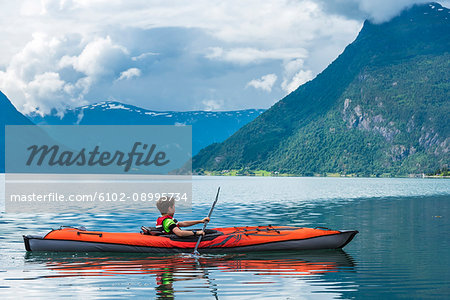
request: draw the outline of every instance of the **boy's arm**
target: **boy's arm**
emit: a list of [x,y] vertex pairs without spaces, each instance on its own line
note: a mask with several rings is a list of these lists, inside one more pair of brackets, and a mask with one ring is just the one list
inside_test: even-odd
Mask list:
[[180,237],[194,236],[197,235],[204,235],[204,233],[202,230],[198,231],[195,233],[192,231],[187,231],[179,229],[173,219],[166,219],[165,221],[164,219],[162,226],[163,224],[164,231],[168,233],[173,233]]
[[205,218],[201,220],[189,221],[182,221],[177,223],[178,226],[181,227],[187,227],[202,223],[209,222],[210,219],[209,218]]
[[200,230],[195,233],[192,231],[181,230],[180,228],[176,227],[171,231],[179,237],[183,237],[199,235],[204,235],[204,232],[201,230]]

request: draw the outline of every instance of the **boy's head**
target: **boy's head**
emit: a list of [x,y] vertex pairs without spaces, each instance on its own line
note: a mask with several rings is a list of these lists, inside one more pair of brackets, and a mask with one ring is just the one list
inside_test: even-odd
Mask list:
[[172,197],[162,197],[157,200],[156,205],[161,214],[172,214],[176,211],[174,210],[175,204],[175,199]]

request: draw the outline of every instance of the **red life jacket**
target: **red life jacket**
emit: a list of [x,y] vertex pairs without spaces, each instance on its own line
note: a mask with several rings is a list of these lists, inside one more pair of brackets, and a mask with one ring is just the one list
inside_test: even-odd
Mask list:
[[[157,219],[156,224],[156,228],[161,229],[159,230],[163,230],[163,221],[166,219],[173,219],[175,223],[178,223],[177,221],[177,220],[173,218],[173,217],[169,215],[164,215],[166,216],[162,216]],[[178,224],[177,224],[177,228],[178,226]]]

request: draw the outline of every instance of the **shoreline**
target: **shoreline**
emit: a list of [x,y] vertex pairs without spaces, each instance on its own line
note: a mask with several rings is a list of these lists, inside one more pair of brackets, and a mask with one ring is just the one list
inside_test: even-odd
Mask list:
[[[345,174],[347,175],[339,174],[329,174],[325,175],[317,174],[312,175],[292,174],[287,173],[277,174],[265,174],[270,172],[250,174],[236,174],[217,172],[205,172],[201,174],[199,173],[193,173],[192,176],[197,176],[212,177],[216,176],[231,177],[302,177],[309,178],[307,177],[326,178],[394,178],[400,178],[423,179],[450,179],[450,176],[436,175],[425,175],[415,174],[398,176],[388,175],[382,175],[378,176],[374,175],[366,176],[362,176],[355,174]],[[6,173],[0,173],[0,178],[4,180]]]
[[337,173],[315,174],[303,174],[285,173],[271,172],[263,170],[252,170],[246,171],[241,174],[242,170],[227,170],[223,171],[205,171],[201,172],[193,173],[193,175],[200,176],[224,176],[237,177],[241,176],[258,177],[321,177],[325,178],[329,177],[340,178],[410,178],[421,179],[419,178],[428,179],[450,179],[450,176],[440,175],[411,174],[403,175],[393,175],[389,173],[386,173],[379,175],[372,174],[368,176],[365,176],[357,174],[341,174]]

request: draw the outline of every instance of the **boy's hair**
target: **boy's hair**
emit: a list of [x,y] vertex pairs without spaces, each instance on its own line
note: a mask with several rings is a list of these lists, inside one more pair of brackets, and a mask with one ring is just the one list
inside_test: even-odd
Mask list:
[[164,197],[159,198],[156,203],[156,205],[161,214],[167,214],[169,207],[172,207],[175,203],[175,199],[172,197],[169,198],[164,196]]

